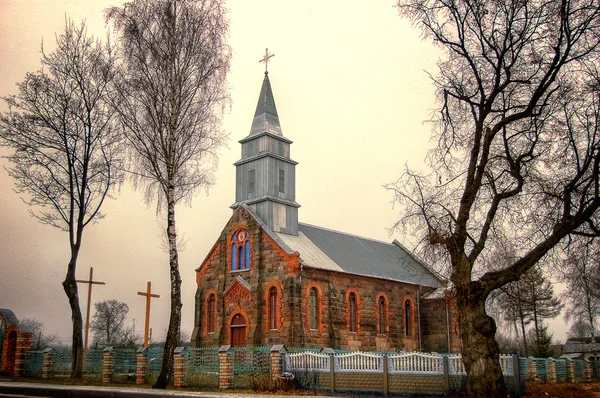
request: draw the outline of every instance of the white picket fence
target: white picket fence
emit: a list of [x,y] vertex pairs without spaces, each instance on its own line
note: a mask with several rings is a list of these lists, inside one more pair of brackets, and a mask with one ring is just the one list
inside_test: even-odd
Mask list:
[[330,355],[306,351],[293,354],[288,353],[285,357],[286,365],[286,371],[299,371],[326,372],[330,372]]
[[[384,355],[364,352],[356,352],[330,355],[306,351],[305,352],[286,354],[286,371],[291,372],[298,371],[329,372],[331,368],[330,360],[333,359],[335,372],[383,373],[384,369]],[[444,375],[444,356],[436,353],[423,353],[413,352],[407,353],[392,354],[387,356],[389,374],[419,374]],[[466,375],[461,355],[448,355],[448,375]],[[504,376],[514,376],[513,358],[509,355],[500,355],[500,363]]]
[[355,352],[353,353],[334,355],[335,371],[338,372],[362,372],[379,373],[383,372],[383,355],[361,352]]
[[405,353],[401,354],[393,355],[388,356],[388,369],[389,373],[406,374],[443,374],[443,357],[437,354],[415,353]]

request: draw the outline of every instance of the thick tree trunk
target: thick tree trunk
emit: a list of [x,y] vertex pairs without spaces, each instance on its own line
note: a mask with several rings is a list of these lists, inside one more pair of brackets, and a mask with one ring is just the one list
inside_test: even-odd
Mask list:
[[73,327],[72,338],[72,367],[71,378],[80,379],[83,377],[83,325],[81,311],[79,303],[78,290],[75,272],[79,249],[74,247],[71,252],[71,259],[69,263],[67,273],[65,279],[62,284],[69,301],[72,315],[72,323]]
[[166,388],[170,383],[173,377],[174,359],[174,352],[179,342],[180,336],[181,310],[182,306],[181,299],[181,280],[178,265],[177,238],[175,224],[175,209],[174,188],[170,188],[168,198],[168,224],[167,231],[169,247],[170,267],[171,297],[171,308],[169,325],[164,350],[161,372],[152,388]]
[[474,281],[466,287],[456,289],[459,321],[461,332],[463,361],[467,372],[467,392],[470,397],[484,397],[489,398],[506,397],[507,393],[499,361],[499,346],[495,339],[496,327],[495,320],[486,314],[485,307],[485,297],[477,292],[478,285]]

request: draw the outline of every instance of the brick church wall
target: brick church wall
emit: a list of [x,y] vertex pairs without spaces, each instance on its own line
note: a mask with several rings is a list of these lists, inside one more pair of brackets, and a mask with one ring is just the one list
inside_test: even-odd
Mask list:
[[446,293],[444,297],[432,299],[425,299],[421,303],[423,342],[422,351],[435,352],[451,352],[456,353],[460,352],[461,343],[458,326],[458,318],[455,301],[451,298],[450,293]]
[[[217,346],[231,344],[231,322],[235,314],[240,313],[245,317],[247,345],[265,345],[284,344],[290,347],[328,347],[347,350],[414,351],[425,345],[429,351],[445,352],[441,344],[445,317],[445,307],[440,307],[421,300],[421,326],[419,330],[417,311],[417,286],[383,279],[353,275],[307,267],[300,268],[299,254],[288,254],[263,230],[259,222],[241,206],[233,215],[205,260],[197,271],[196,309],[192,341],[195,346]],[[251,264],[248,270],[231,271],[231,237],[242,228],[250,233],[251,249],[250,256]],[[310,290],[313,286],[318,292],[318,320],[316,329],[310,329]],[[351,291],[357,296],[357,332],[350,332],[348,298]],[[275,330],[270,328],[269,291],[273,286],[277,289],[277,317]],[[208,332],[208,301],[211,294],[216,296],[215,332]],[[382,295],[385,301],[385,334],[379,331],[379,310],[378,301]],[[405,331],[405,303],[407,299],[411,303],[413,312],[410,334]],[[250,287],[236,281],[240,276]],[[423,295],[430,291],[423,288],[419,294]],[[424,337],[427,333],[433,333],[432,337]]]

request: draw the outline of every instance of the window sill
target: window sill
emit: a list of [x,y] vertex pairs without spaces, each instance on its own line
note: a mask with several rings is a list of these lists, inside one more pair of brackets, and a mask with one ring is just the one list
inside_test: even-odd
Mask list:
[[235,270],[230,270],[230,273],[240,273],[250,271],[250,270],[248,267],[247,269]]

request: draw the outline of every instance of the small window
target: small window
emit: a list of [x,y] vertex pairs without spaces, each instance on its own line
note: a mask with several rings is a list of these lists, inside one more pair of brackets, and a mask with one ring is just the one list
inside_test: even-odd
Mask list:
[[380,295],[378,304],[379,320],[379,334],[381,335],[385,335],[386,333],[386,306],[385,299],[382,295],[381,297]]
[[349,296],[349,323],[350,332],[355,333],[357,330],[357,303],[356,294],[352,291]]
[[250,193],[254,193],[255,191],[255,185],[256,181],[255,178],[256,178],[255,174],[255,170],[249,170],[248,177],[248,192]]
[[275,287],[271,287],[269,291],[269,318],[270,329],[272,330],[277,329],[277,303],[278,299],[277,294],[277,288]]
[[285,172],[283,169],[279,169],[279,192],[281,193],[285,193]]
[[216,304],[216,298],[214,294],[209,295],[208,308],[208,332],[210,333],[214,333],[215,331],[215,326]]
[[317,289],[314,287],[310,289],[310,329],[315,330],[318,328],[318,309],[317,298],[318,294]]
[[412,310],[412,306],[411,301],[407,299],[404,306],[405,308],[405,328],[407,338],[412,336],[412,316],[413,318]]
[[231,240],[231,269],[232,271],[249,269],[250,265],[250,253],[251,243],[249,238],[250,236],[248,232],[242,229],[234,233]]

